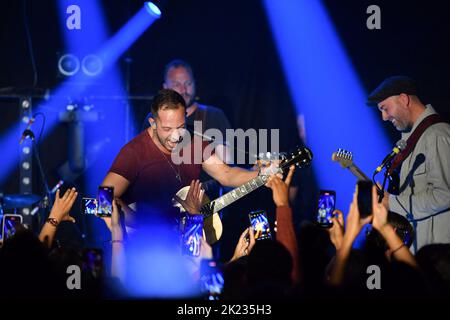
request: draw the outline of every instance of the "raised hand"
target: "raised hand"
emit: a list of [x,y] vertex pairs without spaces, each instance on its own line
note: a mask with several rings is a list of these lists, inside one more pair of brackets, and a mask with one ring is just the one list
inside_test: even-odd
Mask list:
[[175,195],[175,199],[183,206],[185,210],[192,214],[199,214],[202,206],[203,197],[205,192],[202,188],[202,186],[199,180],[192,180],[190,187],[185,200],[181,199],[179,196]]
[[49,216],[41,231],[39,235],[40,241],[44,243],[47,247],[51,247],[55,236],[57,227],[60,222],[65,221],[75,222],[75,219],[69,215],[70,210],[72,207],[78,194],[75,188],[71,188],[66,191],[62,197],[60,197],[60,190],[58,189],[55,196],[55,201],[52,208]]
[[372,225],[377,231],[382,232],[384,228],[388,225],[388,219],[387,221],[388,214],[388,210],[384,203],[378,203],[377,198],[377,190],[375,186],[373,186],[372,193],[372,208],[373,218]]
[[237,244],[232,258],[230,262],[238,259],[243,256],[248,255],[252,249],[255,243],[255,237],[253,229],[250,227],[246,229],[245,229],[243,233],[241,235]]
[[112,203],[112,208],[113,208],[111,217],[102,217],[102,218],[110,231],[111,231],[112,236],[112,240],[123,240],[123,234],[122,227],[120,223],[120,216],[117,204],[119,201],[123,203],[120,199],[116,198],[115,198]]
[[337,250],[339,250],[342,244],[343,239],[344,235],[344,220],[342,211],[338,210],[334,210],[332,219],[331,219],[333,224],[331,228],[328,229],[331,241]]
[[268,181],[266,186],[273,190],[272,191],[273,199],[277,207],[278,206],[289,206],[289,187],[295,170],[295,166],[291,166],[288,174],[285,181],[281,180],[278,176],[271,176]]
[[59,189],[56,191],[55,200],[49,216],[51,218],[55,218],[58,222],[65,221],[75,222],[75,219],[69,215],[70,210],[74,203],[78,194],[75,188],[71,188],[66,191],[62,197],[60,197],[60,191]]
[[[388,211],[389,209],[389,198],[390,194],[386,191],[384,191],[384,196],[383,194],[382,202],[383,206],[387,208]],[[378,181],[376,184],[377,184],[378,188],[374,189],[377,190],[381,190],[381,185]],[[379,197],[378,191],[377,192],[375,197],[372,198],[378,200],[378,195]]]
[[357,192],[355,192],[352,203],[351,203],[349,212],[347,218],[344,237],[348,237],[353,240],[354,240],[359,233],[362,229],[365,224],[370,223],[372,219],[372,215],[361,219],[358,206],[357,199]]

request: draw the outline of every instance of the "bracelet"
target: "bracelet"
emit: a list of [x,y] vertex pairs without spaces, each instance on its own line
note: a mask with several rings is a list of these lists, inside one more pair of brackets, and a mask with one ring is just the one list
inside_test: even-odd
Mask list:
[[56,227],[57,227],[59,223],[57,219],[55,218],[50,218],[50,217],[46,219],[46,223],[48,223]]
[[395,252],[396,252],[402,248],[402,247],[406,247],[405,244],[401,243],[403,244],[401,245],[396,249],[391,252],[391,256],[393,256]]
[[111,244],[118,243],[124,244],[123,243],[125,242],[122,240],[111,240]]

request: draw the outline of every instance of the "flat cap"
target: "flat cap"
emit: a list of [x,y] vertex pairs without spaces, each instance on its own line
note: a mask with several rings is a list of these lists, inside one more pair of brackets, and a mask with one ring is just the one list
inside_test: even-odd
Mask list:
[[399,95],[402,93],[410,95],[418,95],[418,91],[417,86],[415,82],[412,78],[405,76],[393,76],[384,80],[376,89],[372,91],[368,97],[366,104],[370,106],[377,106],[379,102],[380,102],[390,97],[395,95]]

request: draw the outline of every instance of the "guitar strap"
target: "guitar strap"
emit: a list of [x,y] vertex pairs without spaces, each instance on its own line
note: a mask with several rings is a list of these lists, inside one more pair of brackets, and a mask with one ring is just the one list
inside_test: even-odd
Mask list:
[[389,182],[388,192],[392,194],[398,195],[399,185],[399,176],[401,165],[406,158],[411,154],[421,136],[425,131],[429,127],[437,123],[445,122],[442,117],[437,114],[432,114],[423,119],[410,136],[407,140],[406,148],[396,155],[393,160],[392,164],[388,170],[388,174],[390,178],[390,184]]

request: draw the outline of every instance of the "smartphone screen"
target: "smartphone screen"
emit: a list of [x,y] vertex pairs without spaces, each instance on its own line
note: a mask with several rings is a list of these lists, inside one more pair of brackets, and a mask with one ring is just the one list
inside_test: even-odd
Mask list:
[[100,186],[98,190],[97,203],[97,215],[103,217],[110,217],[112,214],[112,202],[114,195],[114,188],[112,187],[104,186]]
[[357,190],[358,198],[357,196],[358,207],[361,219],[370,216],[372,213],[372,189],[373,183],[370,181],[358,181],[357,186]]
[[222,292],[224,286],[223,267],[219,262],[218,264],[215,260],[202,259],[200,267],[200,278],[201,292],[205,295],[208,300],[219,300],[219,297]]
[[258,211],[254,211],[249,213],[249,215],[250,223],[253,228],[255,236],[255,240],[259,240],[272,239],[268,218],[266,213],[263,209]]
[[93,277],[95,278],[99,278],[102,276],[103,272],[103,252],[101,249],[95,248],[83,248],[82,252],[83,270],[90,272]]
[[3,240],[5,240],[13,236],[16,232],[18,228],[22,223],[23,219],[21,215],[11,214],[5,214],[3,217],[3,225],[2,232]]
[[333,212],[335,210],[336,196],[335,191],[329,190],[320,190],[318,199],[316,221],[320,226],[328,228],[332,226],[332,222]]
[[203,235],[203,215],[199,214],[194,215],[186,214],[185,224],[182,237],[182,253],[187,255],[194,256],[199,256],[201,247],[201,239]]
[[81,202],[82,208],[81,213],[84,214],[90,214],[95,215],[97,212],[97,199],[93,198],[82,198],[82,204]]

